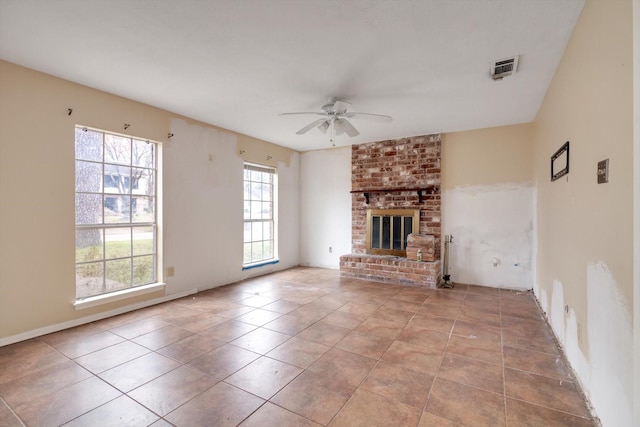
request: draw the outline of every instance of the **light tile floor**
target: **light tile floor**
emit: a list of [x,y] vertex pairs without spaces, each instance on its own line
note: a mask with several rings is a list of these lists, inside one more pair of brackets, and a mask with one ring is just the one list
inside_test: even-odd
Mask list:
[[89,426],[112,425],[137,426],[376,426],[595,426],[576,382],[561,355],[531,293],[463,285],[450,289],[431,290],[340,278],[337,271],[307,268],[295,268],[0,348],[0,426]]

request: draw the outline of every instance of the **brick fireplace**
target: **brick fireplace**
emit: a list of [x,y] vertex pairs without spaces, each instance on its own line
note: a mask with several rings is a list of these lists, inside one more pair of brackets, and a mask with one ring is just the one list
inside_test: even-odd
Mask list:
[[[352,254],[341,256],[340,267],[342,277],[355,277],[378,281],[399,283],[427,287],[436,287],[441,277],[440,247],[441,235],[440,219],[441,215],[440,181],[441,141],[440,134],[421,136],[356,145],[352,146]],[[367,252],[366,242],[367,230],[367,213],[368,209],[420,209],[419,233],[433,235],[435,239],[435,262],[420,262],[408,260],[404,257],[393,255],[375,255]]]

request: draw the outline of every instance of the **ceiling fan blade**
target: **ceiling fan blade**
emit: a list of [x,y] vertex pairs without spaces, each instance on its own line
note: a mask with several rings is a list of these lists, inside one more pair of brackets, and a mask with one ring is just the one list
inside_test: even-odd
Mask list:
[[346,113],[347,110],[351,104],[345,101],[337,100],[336,100],[333,105],[333,111],[337,114],[342,114]]
[[297,130],[296,134],[300,135],[304,134],[313,128],[320,125],[324,122],[326,122],[326,119],[322,118],[324,119],[319,119],[309,124],[298,131]]
[[326,116],[326,113],[318,112],[292,112],[288,113],[280,113],[279,116],[296,115],[319,115]]
[[358,118],[367,119],[372,121],[383,122],[387,123],[392,122],[392,117],[387,115],[374,114],[368,113],[350,112],[345,114],[345,117],[352,118]]
[[328,120],[326,120],[319,125],[318,124],[318,129],[319,129],[324,133],[326,134],[327,130],[329,129],[330,125]]
[[353,137],[357,136],[361,133],[347,120],[343,118],[339,118],[335,120],[334,124],[336,128],[336,133],[339,135],[345,132],[348,136]]

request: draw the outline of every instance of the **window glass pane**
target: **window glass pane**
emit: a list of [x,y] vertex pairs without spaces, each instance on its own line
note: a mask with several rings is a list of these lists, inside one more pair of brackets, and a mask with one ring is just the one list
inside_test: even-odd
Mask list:
[[390,249],[391,227],[391,218],[388,216],[383,216],[382,219],[382,246],[381,244],[382,249]]
[[76,263],[103,260],[103,229],[99,228],[91,228],[89,229],[80,229],[76,230]]
[[273,181],[273,174],[271,173],[263,173],[262,176],[262,182],[267,183],[272,183]]
[[244,248],[242,249],[244,250],[243,261],[244,264],[250,263],[251,261],[251,257],[252,251],[251,253],[252,243],[250,242],[243,244]]
[[251,219],[251,202],[247,201],[245,201],[244,204],[244,219]]
[[248,182],[244,182],[244,190],[243,199],[246,200],[250,200],[251,188],[251,184]]
[[155,246],[154,241],[155,233],[155,229],[152,225],[148,227],[135,227],[132,229],[133,243],[133,256],[151,254],[155,253]]
[[372,233],[371,238],[372,240],[371,247],[376,249],[380,248],[380,217],[378,216],[373,216],[372,219]]
[[92,194],[76,193],[75,210],[75,216],[76,224],[80,225],[87,224],[101,224],[103,219],[102,214],[102,195],[98,194]]
[[132,160],[131,151],[131,138],[128,138],[110,134],[104,134],[105,141],[104,146],[104,161],[107,163],[125,164],[130,165]]
[[154,162],[155,156],[154,154],[155,144],[145,141],[137,140],[133,139],[133,147],[132,164],[135,166],[140,166],[146,168],[154,168]]
[[127,259],[106,261],[106,269],[105,276],[106,292],[109,292],[130,287],[132,282],[131,277],[131,272],[132,258],[125,258]]
[[394,216],[392,221],[393,227],[393,250],[402,250],[402,218],[399,216]]
[[154,208],[155,206],[155,198],[151,197],[138,197],[134,196],[131,201],[132,217],[132,222],[136,223],[145,222],[149,223],[154,222],[155,218]]
[[122,196],[116,195],[108,196],[104,195],[104,219],[105,223],[129,223],[131,218],[130,213],[130,203],[131,201],[129,196]]
[[252,261],[259,261],[264,259],[263,254],[263,248],[262,241],[260,241],[254,242],[256,241],[252,242],[252,251],[251,255]]
[[268,184],[262,184],[261,189],[262,195],[262,199],[266,201],[271,201],[272,199],[272,185]]
[[253,219],[262,219],[262,212],[261,214],[262,207],[262,203],[259,201],[252,201],[251,204],[251,214],[250,218]]
[[250,170],[246,169],[244,169],[244,176],[243,178],[245,181],[249,180],[251,175],[250,174]]
[[132,234],[132,230],[129,226],[125,228],[111,228],[105,229],[105,259],[112,259],[116,258],[129,257],[131,256]]
[[104,267],[102,262],[94,262],[96,263],[80,264],[76,265],[76,298],[82,298],[97,295],[104,292],[103,280],[104,274],[103,267]]
[[272,207],[271,202],[263,202],[262,205],[261,211],[262,215],[262,219],[271,219],[272,217]]
[[92,160],[101,162],[103,160],[102,151],[103,146],[102,142],[102,133],[90,130],[84,130],[80,128],[75,128],[75,155],[76,159]]
[[252,231],[252,223],[249,223],[245,222],[244,225],[244,231],[243,235],[244,235],[243,241],[244,243],[251,242],[252,238],[251,229]]
[[260,222],[252,222],[251,225],[252,240],[255,241],[259,240],[263,240],[263,224]]
[[251,171],[250,179],[251,181],[260,182],[262,181],[262,173],[257,171]]
[[273,258],[273,254],[272,241],[266,239],[263,243],[263,259],[269,259]]
[[264,222],[263,225],[263,239],[268,240],[272,240],[273,238],[273,222]]
[[262,184],[253,182],[251,184],[251,190],[250,199],[253,200],[260,200],[262,197]]
[[138,195],[148,195],[150,196],[155,194],[155,190],[154,175],[153,171],[148,169],[137,169],[132,169],[131,184],[131,193]]
[[91,192],[98,193],[102,192],[102,164],[82,161],[76,161],[76,169],[75,173],[76,183],[76,192]]
[[106,164],[104,166],[104,193],[125,194],[130,194],[131,190],[130,185],[132,172],[130,167],[116,165]]
[[133,257],[133,285],[140,285],[147,284],[155,282],[155,256],[151,255],[152,256]]

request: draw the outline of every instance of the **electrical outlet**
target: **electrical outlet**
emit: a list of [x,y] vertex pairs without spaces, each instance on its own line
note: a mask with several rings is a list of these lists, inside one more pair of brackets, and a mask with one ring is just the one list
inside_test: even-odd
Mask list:
[[173,277],[175,273],[175,268],[173,267],[168,267],[167,270],[167,277]]
[[599,162],[598,161],[597,168],[597,180],[598,184],[606,183],[608,182],[609,166],[609,159],[606,159]]

